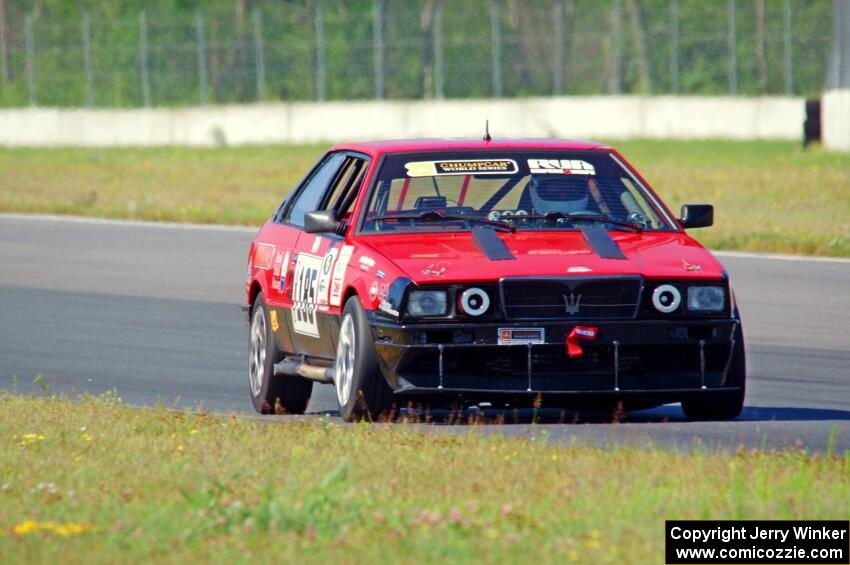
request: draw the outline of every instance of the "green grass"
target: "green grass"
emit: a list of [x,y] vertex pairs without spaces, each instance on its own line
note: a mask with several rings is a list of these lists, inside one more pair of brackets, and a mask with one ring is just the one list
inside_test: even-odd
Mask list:
[[[268,146],[204,149],[181,148],[125,149],[0,149],[0,211],[53,213],[168,221],[257,225],[265,220],[326,147],[322,145],[303,146]],[[710,202],[716,204],[716,226],[692,233],[710,248],[843,256],[850,256],[850,155],[825,152],[817,148],[806,150],[792,142],[674,141],[640,141],[613,142],[646,177],[675,212],[682,203]]]
[[49,213],[163,221],[258,225],[267,219],[323,152],[327,146],[259,146],[249,147],[205,149],[185,148],[33,149],[0,149],[0,211]]
[[676,214],[682,204],[707,202],[715,205],[715,227],[690,232],[710,248],[841,256],[850,256],[850,154],[829,153],[815,146],[805,151],[797,142],[661,141],[628,141],[615,144],[646,178]]
[[69,400],[0,395],[0,562],[131,562],[154,559],[175,562],[248,560],[298,562],[438,562],[662,562],[664,519],[846,519],[850,505],[850,453],[812,456],[796,449],[777,453],[678,453],[657,449],[617,448],[601,449],[580,444],[562,446],[547,444],[544,425],[526,439],[484,435],[473,426],[454,433],[421,434],[412,424],[342,426],[318,419],[281,423],[157,409],[130,409],[113,396]]

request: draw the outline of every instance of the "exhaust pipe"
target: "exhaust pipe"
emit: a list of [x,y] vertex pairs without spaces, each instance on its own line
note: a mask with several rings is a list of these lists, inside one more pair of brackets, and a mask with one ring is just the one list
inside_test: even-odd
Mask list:
[[322,383],[329,383],[333,382],[333,375],[334,371],[333,367],[324,367],[308,364],[295,358],[287,358],[275,365],[274,371],[276,375],[279,374],[299,376],[306,379]]

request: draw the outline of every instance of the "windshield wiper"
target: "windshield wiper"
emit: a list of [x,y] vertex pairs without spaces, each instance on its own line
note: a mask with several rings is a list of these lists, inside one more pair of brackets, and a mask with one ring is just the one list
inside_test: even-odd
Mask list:
[[412,220],[428,222],[441,221],[463,221],[482,225],[486,225],[513,233],[516,232],[516,227],[510,223],[471,216],[452,214],[444,214],[438,211],[431,210],[412,214],[407,213],[383,215],[372,218],[373,221],[378,221],[393,220],[397,221],[406,220]]
[[592,221],[600,223],[606,223],[633,230],[637,233],[641,233],[644,231],[644,227],[640,225],[624,220],[617,219],[605,214],[568,214],[567,219],[575,219]]
[[642,233],[644,229],[642,226],[624,220],[620,220],[604,214],[567,213],[563,213],[558,211],[550,211],[543,214],[530,214],[518,216],[511,216],[511,220],[542,220],[548,223],[555,223],[559,220],[571,220],[590,221],[600,223],[606,223],[633,230],[637,233]]

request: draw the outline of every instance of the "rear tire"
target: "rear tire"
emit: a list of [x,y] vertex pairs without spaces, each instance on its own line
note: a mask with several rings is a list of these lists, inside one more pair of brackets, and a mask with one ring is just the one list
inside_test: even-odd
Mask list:
[[744,342],[742,327],[739,322],[735,331],[733,355],[726,381],[725,386],[741,387],[737,390],[720,392],[708,392],[683,400],[681,404],[687,420],[703,421],[732,420],[739,416],[743,408],[746,389],[746,364]]
[[252,310],[249,337],[249,363],[248,371],[249,389],[254,407],[260,414],[302,414],[306,411],[311,395],[313,382],[302,377],[274,373],[274,365],[283,359],[284,355],[279,349],[270,323],[268,308],[261,293],[256,297]]
[[373,421],[389,415],[393,402],[392,390],[380,373],[371,332],[364,310],[358,298],[354,295],[345,304],[341,318],[340,331],[334,368],[334,383],[342,419],[349,422],[366,419]]

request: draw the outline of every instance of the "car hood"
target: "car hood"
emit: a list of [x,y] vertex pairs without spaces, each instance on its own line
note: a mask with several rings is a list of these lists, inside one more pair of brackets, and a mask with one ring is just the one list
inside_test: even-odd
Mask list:
[[574,276],[639,275],[649,278],[705,278],[718,279],[724,276],[724,268],[710,252],[684,233],[673,232],[655,233],[608,232],[626,259],[608,259],[600,257],[586,241],[582,233],[576,231],[497,233],[515,258],[507,260],[492,260],[480,249],[470,232],[392,234],[360,236],[360,241],[396,265],[405,275],[418,284],[444,282],[495,281],[503,277],[520,276]]

